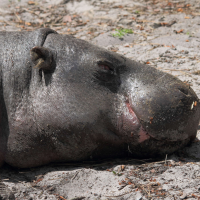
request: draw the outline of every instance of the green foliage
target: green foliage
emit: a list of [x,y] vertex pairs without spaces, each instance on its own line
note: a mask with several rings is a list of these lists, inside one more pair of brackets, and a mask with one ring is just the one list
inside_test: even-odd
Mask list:
[[114,175],[121,176],[123,174],[117,173],[114,171],[112,171]]
[[136,9],[135,14],[139,14],[139,11],[137,10]]
[[193,34],[191,32],[187,31],[186,33],[189,37],[193,37]]
[[133,33],[132,29],[116,29],[115,31],[117,32],[111,35],[114,37],[118,37],[121,38],[126,34],[133,34]]
[[[12,0],[9,0],[9,2],[12,2]],[[21,0],[18,0],[18,2],[21,2]]]

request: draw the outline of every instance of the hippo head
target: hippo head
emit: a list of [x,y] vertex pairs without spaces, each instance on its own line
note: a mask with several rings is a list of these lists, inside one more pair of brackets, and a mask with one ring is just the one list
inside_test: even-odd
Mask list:
[[38,46],[31,49],[31,57],[35,66],[31,91],[34,113],[38,126],[42,127],[46,135],[54,137],[56,141],[54,148],[60,156],[52,161],[66,161],[81,160],[89,158],[94,158],[130,155],[144,157],[162,155],[171,153],[186,145],[195,138],[199,121],[200,114],[199,112],[200,108],[199,99],[191,88],[177,78],[171,75],[160,71],[154,68],[138,63],[113,52],[110,52],[84,41],[76,39],[70,36],[52,33],[48,35],[42,47]]

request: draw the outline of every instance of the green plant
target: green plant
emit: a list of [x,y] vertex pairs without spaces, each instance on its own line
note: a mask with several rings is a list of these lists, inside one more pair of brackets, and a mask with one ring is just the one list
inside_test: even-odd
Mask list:
[[188,31],[186,33],[189,37],[193,37],[193,33],[192,33]]
[[117,32],[112,34],[113,37],[117,37],[121,38],[126,34],[133,34],[133,31],[130,29],[116,29],[115,31]]
[[135,14],[139,14],[139,11],[137,10],[136,9]]
[[117,173],[114,171],[112,171],[114,175],[121,176],[123,174]]
[[[10,2],[12,2],[12,0],[7,0]],[[21,0],[18,0],[18,2],[21,2]]]

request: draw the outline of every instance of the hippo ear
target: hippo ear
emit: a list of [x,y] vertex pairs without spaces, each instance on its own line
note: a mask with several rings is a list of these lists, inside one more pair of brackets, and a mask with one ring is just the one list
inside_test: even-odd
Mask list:
[[35,65],[34,68],[37,68],[49,71],[52,70],[53,70],[53,55],[50,49],[44,47],[38,46],[35,47],[30,50],[31,59]]

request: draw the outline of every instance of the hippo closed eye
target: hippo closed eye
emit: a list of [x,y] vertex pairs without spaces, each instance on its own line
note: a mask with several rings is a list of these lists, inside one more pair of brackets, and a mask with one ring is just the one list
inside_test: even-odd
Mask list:
[[0,65],[1,69],[0,78],[1,87],[0,92],[0,131],[0,164],[7,163],[16,167],[32,167],[46,164],[52,162],[68,162],[110,157],[120,157],[129,155],[137,157],[144,157],[161,155],[171,153],[186,145],[195,138],[200,115],[199,111],[200,107],[198,98],[192,89],[175,77],[145,65],[133,61],[113,52],[110,52],[86,42],[67,35],[61,35],[50,29],[41,29],[31,32],[0,32]]

